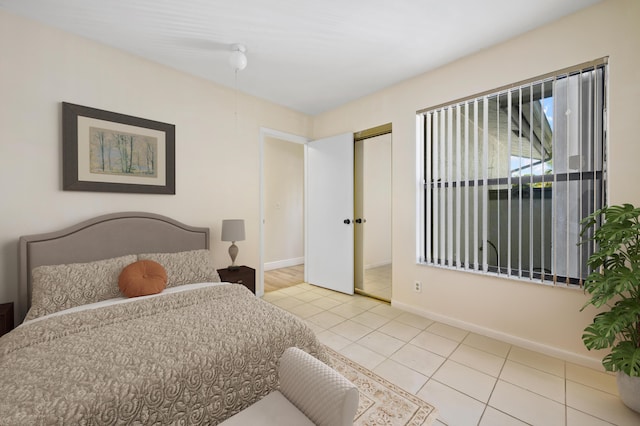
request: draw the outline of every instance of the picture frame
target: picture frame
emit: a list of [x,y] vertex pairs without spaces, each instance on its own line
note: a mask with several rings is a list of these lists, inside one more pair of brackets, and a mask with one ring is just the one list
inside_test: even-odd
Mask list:
[[74,104],[62,101],[63,173],[63,190],[72,191],[90,191],[128,193],[175,194],[175,125]]

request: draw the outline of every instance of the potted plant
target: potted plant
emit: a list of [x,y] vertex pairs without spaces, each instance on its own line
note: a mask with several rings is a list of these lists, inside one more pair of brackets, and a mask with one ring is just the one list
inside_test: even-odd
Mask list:
[[594,318],[592,323],[585,328],[582,338],[587,350],[610,348],[610,352],[603,358],[602,364],[606,370],[617,373],[617,382],[621,400],[631,409],[640,412],[640,209],[630,204],[608,206],[598,210],[583,220],[582,236],[588,235],[585,242],[595,242],[595,251],[586,262],[592,271],[585,281],[584,289],[591,297],[581,310],[590,305],[602,310]]

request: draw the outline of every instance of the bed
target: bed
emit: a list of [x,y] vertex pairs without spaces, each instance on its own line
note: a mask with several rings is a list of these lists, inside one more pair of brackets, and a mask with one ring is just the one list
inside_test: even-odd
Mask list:
[[[216,424],[247,407],[278,387],[277,361],[286,348],[296,346],[326,362],[323,348],[310,328],[296,317],[256,297],[242,285],[219,282],[209,254],[209,229],[186,225],[164,216],[148,213],[128,212],[101,216],[57,232],[21,237],[19,242],[20,262],[20,288],[19,313],[28,320],[0,340],[0,424]],[[122,266],[142,258],[153,259],[166,266],[168,288],[157,295],[129,298],[113,293],[113,277]]]

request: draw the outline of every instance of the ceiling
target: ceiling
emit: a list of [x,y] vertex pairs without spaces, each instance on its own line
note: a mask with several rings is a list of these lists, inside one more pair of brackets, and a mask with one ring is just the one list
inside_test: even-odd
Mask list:
[[229,62],[231,43],[244,43],[247,47],[248,67],[237,75],[238,90],[308,114],[315,115],[511,38],[598,2],[599,0],[106,0],[0,0],[0,8],[41,22],[229,87],[236,87],[234,71]]

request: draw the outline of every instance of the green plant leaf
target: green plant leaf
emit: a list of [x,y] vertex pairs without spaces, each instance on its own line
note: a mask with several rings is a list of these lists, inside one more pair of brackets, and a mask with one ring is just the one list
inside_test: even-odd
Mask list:
[[585,345],[589,350],[611,348],[611,352],[603,358],[603,364],[608,371],[623,371],[632,376],[640,376],[640,209],[630,204],[606,206],[582,220],[581,238],[586,238],[580,244],[590,243],[595,250],[586,262],[592,271],[585,280],[584,288],[591,298],[581,307],[582,311],[590,304],[600,309],[610,307],[595,316],[592,323],[585,328],[582,338]]
[[622,371],[631,376],[640,376],[640,348],[634,346],[630,341],[621,342],[612,349],[611,353],[603,358],[603,365],[607,371],[617,372],[618,371]]
[[589,350],[596,349],[602,349],[607,348],[611,346],[615,340],[616,335],[607,333],[605,330],[592,324],[585,329],[582,338],[584,344]]
[[602,349],[613,346],[617,338],[624,340],[629,340],[633,343],[637,343],[637,326],[640,316],[640,305],[635,299],[624,299],[619,301],[608,311],[602,312],[595,316],[592,324],[585,328],[582,338],[585,345],[588,349]]

